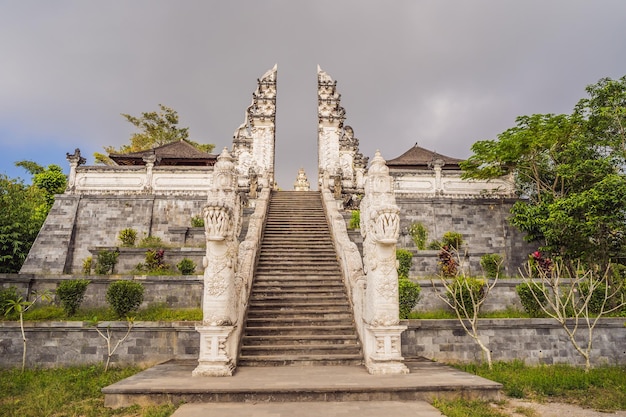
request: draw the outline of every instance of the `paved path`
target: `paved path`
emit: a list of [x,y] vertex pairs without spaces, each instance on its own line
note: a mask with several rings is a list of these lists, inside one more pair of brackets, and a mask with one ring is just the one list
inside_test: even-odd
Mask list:
[[439,411],[427,403],[422,401],[401,402],[397,401],[351,401],[347,402],[300,402],[278,403],[232,403],[188,404],[182,405],[171,417],[203,417],[207,416],[216,417],[310,417],[391,417],[440,417],[444,416]]

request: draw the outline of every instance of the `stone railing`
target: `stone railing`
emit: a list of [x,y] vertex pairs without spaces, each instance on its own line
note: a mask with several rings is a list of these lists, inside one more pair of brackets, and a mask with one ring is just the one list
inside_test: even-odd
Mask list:
[[236,275],[236,284],[239,288],[236,304],[238,309],[235,329],[233,331],[230,342],[231,346],[231,353],[236,365],[239,346],[244,327],[245,315],[247,310],[254,273],[263,234],[263,229],[265,222],[269,205],[270,188],[264,188],[259,195],[255,203],[255,211],[250,217],[246,237],[239,245],[237,270]]
[[496,179],[487,181],[469,180],[463,180],[457,172],[449,173],[440,170],[439,172],[435,171],[423,171],[418,173],[397,171],[391,174],[394,178],[394,190],[397,195],[418,197],[427,197],[444,196],[448,198],[504,197],[516,197],[514,183],[505,179]]
[[173,166],[153,167],[148,166],[87,166],[75,168],[72,179],[67,188],[68,193],[104,195],[149,193],[147,194],[201,195],[205,196],[212,185],[213,177],[213,167],[204,166],[200,167],[191,166],[179,167]]

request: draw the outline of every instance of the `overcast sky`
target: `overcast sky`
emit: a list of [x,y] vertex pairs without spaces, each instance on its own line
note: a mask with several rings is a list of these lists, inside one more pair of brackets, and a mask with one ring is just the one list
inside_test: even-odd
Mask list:
[[626,0],[542,0],[322,1],[268,1],[136,0],[130,1],[0,0],[0,172],[29,179],[24,170],[13,167],[15,160],[30,159],[44,165],[55,163],[67,170],[65,154],[78,147],[93,165],[93,152],[127,143],[134,128],[119,115],[155,111],[160,103],[178,110],[182,126],[189,126],[192,140],[216,144],[216,149],[231,148],[233,131],[242,123],[259,76],[278,63],[276,158],[277,180],[282,189],[291,189],[299,167],[304,167],[312,184],[317,176],[317,126],[316,67],[317,63],[336,80],[347,116],[346,124],[352,126],[366,157],[380,149],[386,159],[396,158],[414,144],[454,157],[467,158],[474,141],[495,138],[497,134],[514,125],[516,116],[538,113],[569,113],[585,92],[585,86],[605,77],[618,78],[626,74]]

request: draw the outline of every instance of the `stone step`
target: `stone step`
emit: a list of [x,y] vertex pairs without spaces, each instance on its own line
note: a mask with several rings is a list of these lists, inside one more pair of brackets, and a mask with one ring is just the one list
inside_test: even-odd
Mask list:
[[282,326],[286,327],[299,326],[310,326],[314,327],[329,326],[340,326],[344,325],[348,326],[353,323],[352,318],[335,317],[322,315],[317,315],[314,317],[292,317],[279,315],[278,317],[248,317],[247,324],[253,327],[277,327]]
[[276,318],[280,317],[288,319],[305,318],[313,318],[321,316],[327,318],[348,319],[352,320],[351,311],[345,308],[336,308],[332,310],[316,308],[311,307],[307,309],[295,309],[291,310],[279,309],[256,309],[248,313],[248,318]]
[[271,309],[294,309],[298,311],[306,311],[306,309],[312,309],[336,307],[348,307],[348,304],[342,299],[336,299],[320,301],[312,300],[301,301],[296,305],[289,303],[280,304],[273,300],[268,300],[261,299],[257,300],[250,300],[250,310],[248,314],[253,311],[252,308],[257,309],[257,308],[266,310]]
[[337,295],[345,296],[345,290],[342,288],[335,288],[331,289],[317,288],[308,289],[292,288],[278,289],[274,288],[264,289],[259,289],[253,288],[251,295],[255,300],[273,298],[281,298],[288,297],[292,298],[299,297],[306,297],[306,299],[321,297],[331,297]]
[[344,345],[342,344],[353,345],[360,345],[360,344],[357,334],[339,335],[280,335],[250,336],[246,335],[242,337],[247,345],[259,345],[263,346],[270,345],[296,344],[303,345],[312,345],[333,344]]
[[344,324],[346,325],[312,326],[303,325],[301,326],[263,326],[259,327],[246,325],[245,336],[266,336],[289,335],[295,336],[312,335],[318,336],[323,335],[327,336],[340,335],[355,335],[355,328],[353,324]]
[[322,355],[286,355],[274,356],[270,355],[260,356],[240,356],[238,363],[241,366],[331,366],[357,366],[362,364],[362,354],[324,354]]
[[302,280],[294,281],[285,279],[284,281],[277,279],[271,279],[265,278],[261,280],[255,280],[255,287],[265,290],[277,287],[283,290],[289,288],[299,289],[300,288],[306,289],[320,287],[330,289],[341,289],[345,288],[343,284],[332,279],[320,280],[300,281]]
[[343,345],[323,344],[317,345],[313,344],[309,345],[293,345],[256,345],[242,346],[241,355],[245,357],[256,358],[263,356],[269,356],[284,357],[297,354],[301,356],[318,355],[331,355],[335,354],[344,355],[359,355],[361,350],[360,345]]
[[309,272],[315,273],[324,271],[325,272],[332,271],[341,274],[338,265],[326,264],[321,263],[317,265],[310,263],[299,265],[292,263],[274,262],[272,263],[260,263],[257,267],[257,273],[268,272],[273,273],[281,271],[284,271],[298,272],[303,274]]

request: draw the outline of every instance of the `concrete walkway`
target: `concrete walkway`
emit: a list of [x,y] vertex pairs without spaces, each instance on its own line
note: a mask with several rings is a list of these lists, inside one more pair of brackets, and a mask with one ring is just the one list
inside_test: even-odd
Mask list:
[[444,416],[439,411],[426,402],[422,401],[401,402],[397,401],[351,401],[347,402],[307,402],[271,403],[222,403],[188,404],[182,405],[171,417],[248,417],[252,416],[261,417],[345,417],[439,417]]

